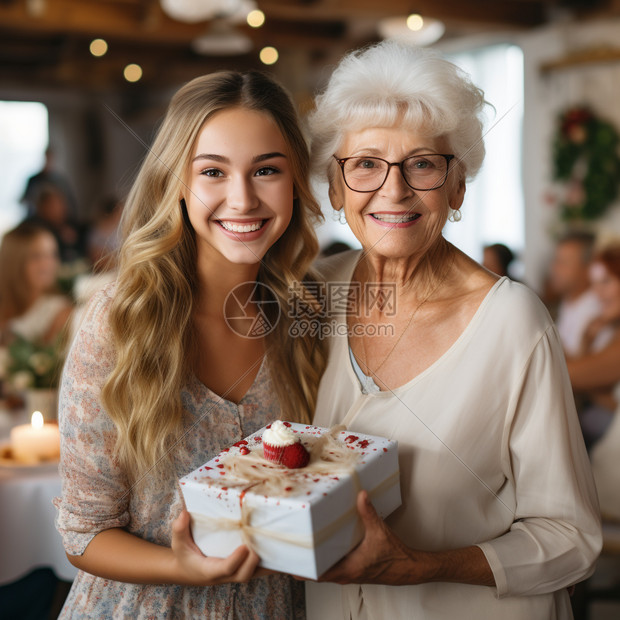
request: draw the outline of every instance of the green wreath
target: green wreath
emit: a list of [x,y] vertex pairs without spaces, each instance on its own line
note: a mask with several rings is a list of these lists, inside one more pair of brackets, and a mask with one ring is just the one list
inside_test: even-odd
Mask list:
[[572,107],[561,114],[558,120],[558,126],[553,145],[554,169],[554,180],[566,183],[568,188],[561,205],[562,217],[567,220],[592,220],[601,216],[617,197],[620,180],[620,158],[618,154],[619,135],[613,125],[596,117],[588,107]]

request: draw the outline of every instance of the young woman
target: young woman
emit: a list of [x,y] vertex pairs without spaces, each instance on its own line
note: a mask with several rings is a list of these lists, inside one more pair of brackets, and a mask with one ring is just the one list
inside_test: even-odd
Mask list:
[[317,249],[311,221],[320,215],[307,183],[308,154],[291,100],[282,88],[260,73],[222,72],[194,79],[174,96],[166,117],[127,200],[123,218],[124,241],[120,253],[118,280],[92,300],[65,367],[60,400],[63,494],[57,501],[59,526],[70,561],[81,569],[64,606],[63,617],[291,618],[303,616],[303,589],[286,575],[257,576],[257,556],[243,545],[226,559],[204,557],[194,545],[176,481],[226,447],[278,417],[309,421],[316,402],[316,386],[326,360],[320,343],[308,338],[288,339],[287,297],[304,277]]
[[0,328],[8,340],[11,333],[30,340],[46,343],[54,342],[60,334],[72,311],[71,301],[55,290],[59,266],[58,247],[54,236],[43,226],[29,222],[25,222],[6,233],[0,246]]

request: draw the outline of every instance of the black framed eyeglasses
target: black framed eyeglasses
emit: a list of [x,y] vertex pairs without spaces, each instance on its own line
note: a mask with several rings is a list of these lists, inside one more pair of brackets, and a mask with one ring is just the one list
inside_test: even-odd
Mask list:
[[445,184],[451,160],[456,156],[452,154],[434,154],[417,154],[404,159],[400,162],[389,162],[384,159],[377,157],[362,156],[339,158],[333,155],[340,166],[345,184],[352,190],[358,192],[373,192],[379,190],[384,184],[387,179],[391,166],[397,166],[408,186],[417,191],[428,191],[440,188]]

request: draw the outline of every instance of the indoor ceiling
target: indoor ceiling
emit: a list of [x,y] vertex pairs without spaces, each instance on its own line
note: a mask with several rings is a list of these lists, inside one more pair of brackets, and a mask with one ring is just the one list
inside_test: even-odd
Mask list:
[[[613,15],[620,16],[620,0],[368,0],[255,0],[267,18],[260,29],[220,19],[186,24],[165,15],[159,0],[0,0],[0,82],[5,85],[30,85],[90,89],[159,88],[173,85],[214,69],[230,67],[242,69],[263,67],[258,58],[259,49],[268,45],[278,48],[282,62],[288,57],[304,58],[307,66],[333,61],[347,50],[378,39],[377,24],[383,18],[405,15],[415,12],[442,20],[446,27],[445,39],[476,33],[516,31],[538,27],[564,16],[582,19]],[[199,54],[191,45],[215,25],[251,39],[252,48],[244,54]],[[143,78],[138,84],[128,85],[122,77],[123,67],[130,62],[139,64],[143,70]],[[110,48],[105,56],[96,59],[88,51],[91,40],[98,37],[106,39]],[[196,5],[209,0],[195,0]]]

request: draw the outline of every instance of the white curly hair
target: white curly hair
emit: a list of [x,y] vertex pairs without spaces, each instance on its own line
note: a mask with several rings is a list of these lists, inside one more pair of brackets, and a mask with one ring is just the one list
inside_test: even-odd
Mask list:
[[398,123],[404,128],[422,129],[428,136],[445,136],[455,157],[460,176],[465,180],[473,178],[481,167],[485,152],[483,137],[483,111],[486,103],[483,92],[473,84],[467,74],[432,50],[418,48],[393,41],[385,41],[347,54],[336,67],[324,91],[316,97],[316,107],[308,119],[312,145],[312,159],[313,171],[318,177],[331,180],[337,165],[332,155],[337,152],[347,132],[372,127],[391,127]]

